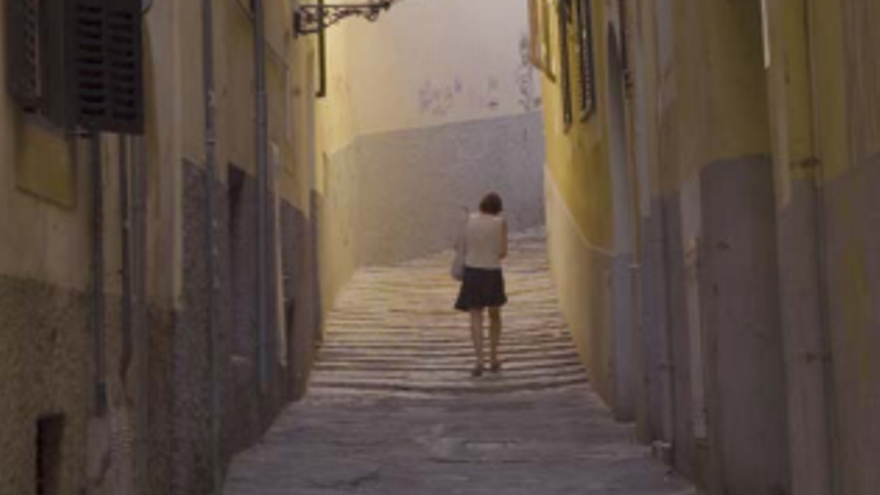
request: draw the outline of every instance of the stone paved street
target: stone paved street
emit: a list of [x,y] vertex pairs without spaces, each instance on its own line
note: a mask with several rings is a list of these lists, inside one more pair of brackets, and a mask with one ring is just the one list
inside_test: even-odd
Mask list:
[[308,495],[361,494],[442,495],[462,494],[535,495],[570,494],[689,495],[695,492],[685,484],[668,476],[666,469],[648,456],[647,449],[634,442],[632,426],[616,424],[591,389],[556,307],[540,234],[519,235],[512,244],[507,276],[511,302],[505,313],[505,335],[501,347],[506,366],[500,375],[474,379],[468,374],[472,362],[467,317],[450,310],[457,286],[447,276],[449,253],[394,267],[364,270],[355,277],[328,323],[328,334],[306,399],[288,408],[259,445],[237,458],[227,480],[225,495]]

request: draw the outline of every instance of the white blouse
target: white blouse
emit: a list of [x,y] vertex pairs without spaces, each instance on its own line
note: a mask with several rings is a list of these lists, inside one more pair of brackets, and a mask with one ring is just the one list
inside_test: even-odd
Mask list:
[[507,241],[505,233],[505,222],[502,217],[479,213],[474,213],[469,215],[466,227],[465,238],[465,265],[472,268],[483,269],[501,269],[501,260],[506,256],[507,246]]

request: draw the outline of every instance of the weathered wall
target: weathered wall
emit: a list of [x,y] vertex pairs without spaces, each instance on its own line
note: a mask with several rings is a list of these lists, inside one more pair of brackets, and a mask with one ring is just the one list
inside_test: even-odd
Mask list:
[[[548,195],[551,257],[561,300],[599,389],[620,417],[621,363],[637,374],[635,406],[641,440],[658,442],[659,453],[670,449],[675,467],[714,494],[790,493],[812,495],[870,493],[880,482],[870,461],[880,450],[877,429],[869,426],[877,412],[878,374],[870,350],[877,347],[876,289],[878,273],[874,230],[880,144],[880,72],[873,51],[880,8],[870,2],[754,0],[741,2],[668,0],[657,2],[609,2],[593,8],[599,108],[593,120],[563,127],[560,84],[545,78],[548,177],[560,192]],[[615,92],[602,86],[614,80],[614,50],[603,44],[622,11],[629,26],[625,57],[632,92],[626,96],[625,129],[633,203],[620,202],[615,103]],[[595,252],[578,246],[604,246],[615,258],[634,249],[635,298],[622,305],[637,314],[634,361],[622,361],[620,331],[614,317],[624,295],[598,281],[609,274],[597,267]],[[634,247],[622,242],[620,212],[629,208],[637,210]],[[547,39],[557,40],[555,16]]]
[[[872,351],[877,349],[880,324],[877,314],[880,274],[878,267],[877,207],[880,173],[880,63],[868,48],[878,43],[878,33],[869,27],[880,21],[880,9],[875,3],[848,1],[840,8],[826,2],[818,2],[815,16],[825,15],[829,26],[816,22],[813,35],[818,37],[815,57],[817,85],[817,146],[824,177],[822,194],[825,235],[825,273],[832,368],[831,368],[835,426],[833,431],[836,474],[839,492],[860,495],[875,491],[880,484],[880,474],[869,460],[880,453],[880,432],[870,420],[880,414],[880,371]],[[830,68],[840,68],[843,75],[836,83],[820,75]],[[824,116],[835,111],[827,121]],[[835,128],[835,124],[842,125],[843,130]]]
[[541,118],[537,113],[363,136],[356,139],[354,169],[357,198],[354,204],[357,265],[383,264],[416,257],[427,252],[445,249],[452,244],[461,222],[463,208],[476,209],[478,202],[488,190],[496,190],[505,200],[505,215],[514,231],[543,223],[541,166],[543,142]]
[[[0,281],[0,397],[0,421],[5,425],[0,432],[0,493],[35,494],[38,422],[47,417],[59,415],[63,424],[57,461],[54,466],[58,491],[75,493],[87,484],[90,463],[94,460],[94,432],[103,428],[95,419],[95,359],[90,291],[92,246],[89,222],[92,203],[85,142],[73,139],[47,121],[21,113],[4,87],[0,95]],[[110,335],[121,335],[118,308],[120,256],[109,256],[102,275],[109,293],[104,323]],[[119,245],[119,216],[110,208],[103,217],[108,233],[102,238],[107,249]],[[101,191],[110,206],[118,202],[118,188],[109,181]],[[6,54],[5,9],[0,15],[0,53]],[[0,80],[7,81],[5,56],[0,68]],[[114,399],[123,400],[117,384],[110,392]],[[118,340],[107,339],[108,350],[114,351]],[[107,367],[120,371],[118,359]],[[105,172],[112,179],[115,172],[110,166]],[[113,157],[110,146],[104,152]]]
[[4,364],[0,368],[0,392],[4,398],[0,405],[0,417],[7,425],[0,434],[0,446],[3,450],[0,490],[6,493],[36,493],[32,465],[36,455],[37,419],[45,415],[56,414],[65,415],[62,442],[64,461],[60,466],[61,487],[75,488],[83,485],[87,454],[85,449],[92,396],[83,384],[90,380],[87,360],[65,360],[64,356],[85,356],[88,351],[88,298],[80,292],[64,291],[46,284],[3,275],[0,279],[0,319],[3,323],[0,338]]
[[870,225],[877,191],[879,87],[878,64],[865,48],[877,43],[876,31],[866,27],[878,22],[879,9],[870,3],[817,1],[813,2],[770,2],[769,11],[772,60],[770,66],[780,248],[780,277],[784,306],[789,384],[791,446],[795,493],[825,495],[831,493],[870,493],[880,482],[868,458],[880,451],[877,430],[863,425],[877,414],[878,379],[867,350],[876,347],[877,322],[871,309],[876,303],[877,270],[871,253],[876,243]]
[[[618,308],[631,311],[627,278],[627,259],[632,254],[625,216],[614,208],[627,200],[614,196],[627,188],[619,184],[621,167],[626,167],[626,158],[619,155],[620,148],[612,149],[612,133],[616,134],[615,140],[622,139],[622,102],[612,111],[612,93],[609,86],[609,41],[613,28],[609,25],[611,13],[601,2],[593,3],[595,80],[598,105],[594,113],[584,118],[575,117],[569,128],[563,123],[563,98],[560,81],[544,78],[543,89],[546,137],[548,190],[557,192],[554,197],[547,196],[549,244],[551,263],[564,313],[590,372],[592,381],[619,418],[630,418],[634,412],[626,400],[631,390],[621,378],[632,363],[629,357],[621,353],[619,337],[632,335],[622,333],[626,323],[620,322]],[[573,36],[569,51],[572,82],[578,66]],[[550,39],[558,41],[558,17],[554,11],[548,25],[551,31]],[[562,228],[552,228],[553,211],[568,211],[567,222],[554,221]],[[584,251],[589,245],[595,251],[582,260]],[[559,43],[553,42],[550,50],[559,54]],[[553,68],[558,78],[561,73],[558,65]],[[578,96],[573,104],[576,110],[579,104]],[[580,250],[570,248],[578,245],[583,246]],[[570,269],[585,264],[582,269]]]
[[[583,235],[573,214],[565,202],[561,193],[548,172],[545,189],[549,260],[559,298],[560,307],[564,313],[579,352],[583,358],[592,382],[599,393],[604,397],[614,397],[613,364],[611,359],[613,348],[610,331],[612,316],[611,302],[612,298],[610,282],[614,253],[595,245]],[[584,298],[583,294],[590,294],[589,298]]]
[[[680,414],[685,414],[674,440],[679,462],[691,464],[684,469],[705,480],[712,492],[747,493],[788,489],[786,388],[776,273],[776,225],[773,218],[774,193],[768,130],[760,2],[727,3],[723,2],[675,2],[654,8],[662,45],[658,54],[661,61],[657,82],[663,103],[658,114],[659,136],[672,142],[661,144],[658,168],[664,196],[680,196],[679,208],[666,213],[680,216],[681,242],[671,254],[672,266],[681,266],[682,290],[670,302],[673,318],[684,331],[673,329],[673,342],[688,341],[674,346],[674,363],[690,370],[679,381],[690,393],[674,401]],[[698,44],[686,42],[695,38],[705,40]],[[703,436],[707,450],[701,454]],[[750,362],[748,374],[741,367]]]
[[[313,238],[309,225],[310,169],[306,143],[313,143],[309,105],[292,105],[310,101],[310,84],[308,68],[312,42],[294,43],[289,20],[293,16],[287,3],[267,2],[267,72],[272,183],[269,325],[269,381],[264,395],[257,386],[254,317],[255,218],[252,19],[246,0],[214,1],[218,134],[215,231],[220,305],[216,343],[208,341],[208,302],[206,186],[201,2],[156,2],[144,19],[146,133],[130,143],[131,173],[145,189],[143,201],[132,208],[143,213],[131,220],[134,297],[130,322],[124,312],[120,152],[117,138],[106,136],[101,145],[103,180],[98,192],[90,184],[92,169],[87,141],[70,139],[47,123],[21,114],[4,90],[0,96],[0,347],[0,446],[0,493],[36,494],[37,420],[48,415],[63,414],[65,421],[58,464],[58,493],[133,494],[207,494],[212,484],[211,385],[221,390],[219,454],[222,469],[233,455],[259,437],[280,407],[305,385],[317,323]],[[104,248],[102,330],[95,336],[92,249],[95,234]],[[229,164],[241,168],[239,205],[230,209]],[[93,197],[104,199],[103,229],[92,232]],[[96,378],[107,383],[107,409],[96,406]],[[212,349],[217,353],[219,377],[213,380],[208,362]],[[0,18],[0,46],[6,40]],[[5,81],[6,63],[1,63],[0,78]],[[106,367],[97,375],[99,358]],[[286,314],[289,305],[301,308]]]
[[[318,105],[318,159],[316,183],[321,209],[321,243],[322,291],[325,307],[332,307],[334,297],[357,266],[395,262],[450,247],[464,206],[473,209],[484,194],[495,189],[503,196],[513,230],[541,224],[543,142],[539,106],[538,80],[529,67],[524,49],[527,24],[525,4],[493,0],[478,5],[462,0],[441,3],[416,0],[399,3],[374,24],[355,20],[330,29],[328,39],[328,97]],[[456,36],[449,36],[450,26],[455,26]]]
[[[660,452],[668,448],[679,469],[707,485],[711,493],[741,494],[787,492],[789,484],[786,386],[777,272],[777,237],[766,84],[762,57],[761,2],[686,1],[593,3],[593,52],[596,68],[597,112],[586,120],[563,125],[563,83],[545,77],[544,90],[549,175],[558,187],[560,199],[548,199],[550,216],[564,203],[575,228],[550,220],[550,250],[564,311],[576,333],[593,380],[620,419],[638,419],[642,440],[659,442]],[[603,248],[611,258],[609,271],[595,269],[595,255],[570,247],[588,243]],[[573,74],[580,67],[575,36],[566,39]],[[559,54],[557,15],[550,21],[551,50]],[[572,77],[574,108],[578,108],[577,77]]]

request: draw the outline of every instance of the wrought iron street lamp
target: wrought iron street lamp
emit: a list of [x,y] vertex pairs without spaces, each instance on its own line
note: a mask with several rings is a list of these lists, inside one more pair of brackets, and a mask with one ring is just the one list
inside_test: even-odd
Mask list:
[[329,4],[322,0],[316,0],[316,2],[297,6],[294,11],[294,31],[297,36],[303,36],[313,34],[318,34],[318,48],[319,58],[318,62],[319,84],[315,97],[322,98],[327,95],[327,64],[326,29],[346,18],[353,17],[360,17],[372,22],[376,21],[382,13],[388,11],[393,5],[402,0],[370,0],[366,3],[351,3]]
[[319,34],[329,27],[348,17],[360,17],[372,22],[377,20],[382,12],[389,11],[395,0],[380,0],[367,3],[357,3],[327,4],[322,1],[312,4],[301,5],[295,10],[294,27],[297,35]]

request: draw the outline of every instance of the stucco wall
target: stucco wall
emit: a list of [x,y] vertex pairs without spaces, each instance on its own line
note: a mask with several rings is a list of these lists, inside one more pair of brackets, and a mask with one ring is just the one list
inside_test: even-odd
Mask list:
[[[857,494],[870,493],[880,482],[870,462],[864,462],[880,450],[876,429],[863,426],[877,413],[878,381],[867,350],[876,348],[877,321],[871,309],[876,303],[877,271],[875,265],[870,212],[876,210],[878,151],[878,62],[864,47],[877,43],[876,31],[866,27],[877,22],[880,9],[871,3],[822,1],[769,4],[772,46],[771,82],[778,211],[780,221],[780,261],[787,345],[789,399],[795,407],[790,410],[794,490],[801,493],[825,495],[834,491]],[[815,22],[800,24],[805,14]]]
[[[131,223],[133,260],[144,272],[133,284],[137,293],[142,286],[145,297],[134,300],[134,321],[123,324],[122,231],[118,140],[106,135],[101,146],[103,181],[98,192],[93,190],[87,142],[70,138],[49,123],[19,113],[6,91],[0,91],[0,295],[0,421],[5,426],[0,433],[0,493],[35,494],[36,423],[48,414],[65,414],[58,493],[129,494],[142,487],[146,493],[207,493],[211,461],[207,315],[209,284],[205,269],[207,229],[201,3],[155,2],[144,20],[145,135],[132,145],[132,172],[145,188],[143,215]],[[284,292],[307,307],[316,296],[294,287],[282,292],[281,259],[287,271],[305,272],[310,259],[296,250],[311,245],[306,227],[310,201],[308,155],[294,152],[294,141],[310,142],[308,104],[294,115],[293,100],[310,101],[308,71],[292,71],[294,66],[306,67],[311,40],[294,43],[290,27],[291,7],[288,2],[267,2],[269,136],[278,152],[272,170],[273,196],[286,210],[285,235],[270,260],[271,289],[269,346],[274,350],[267,395],[258,396],[254,369],[253,291],[243,282],[237,292],[232,290],[231,261],[238,256],[238,268],[254,270],[254,153],[252,16],[245,0],[214,1],[218,158],[216,245],[221,291],[218,352],[222,398],[220,452],[223,462],[258,437],[307,371],[312,339],[297,336],[295,346],[282,353],[282,326]],[[249,171],[237,253],[230,250],[226,174],[229,163]],[[101,354],[95,346],[92,276],[94,235],[104,247],[103,281],[105,290]],[[102,357],[109,398],[108,411],[95,410],[95,372]],[[91,224],[95,195],[104,199],[103,229],[95,234]],[[314,321],[300,316],[290,332],[312,337]],[[280,239],[281,226],[279,208],[269,208],[273,239]],[[279,363],[295,353],[298,373],[289,373]],[[6,63],[0,64],[0,80],[6,81]],[[0,54],[7,38],[0,32]]]
[[[318,104],[318,159],[315,189],[320,193],[322,290],[325,307],[332,307],[334,297],[357,266],[391,263],[450,247],[464,206],[475,209],[483,194],[496,189],[504,198],[513,230],[541,224],[543,143],[538,78],[533,72],[524,51],[527,32],[526,4],[494,0],[478,3],[462,0],[441,3],[415,0],[399,3],[373,24],[356,19],[330,29],[328,39],[328,97]],[[450,36],[450,26],[455,26],[456,36]]]
[[[776,233],[773,218],[774,197],[762,39],[760,2],[707,1],[627,2],[624,10],[615,2],[592,3],[597,111],[586,120],[563,125],[562,83],[544,78],[548,173],[558,187],[558,199],[548,198],[548,219],[564,204],[571,220],[550,228],[551,258],[565,259],[554,272],[567,320],[593,344],[582,352],[600,392],[621,419],[638,418],[645,439],[672,448],[675,463],[684,472],[708,484],[711,493],[750,493],[788,489],[786,422],[785,380],[776,275]],[[587,243],[608,252],[608,271],[595,269],[594,254],[571,247]],[[550,17],[551,50],[559,51],[556,15]],[[739,366],[748,359],[755,374],[736,373]],[[579,52],[575,39],[568,39],[570,54]],[[628,29],[620,30],[621,13],[627,14]],[[580,64],[572,54],[571,71],[576,73]],[[595,319],[596,314],[611,314],[610,322]],[[627,72],[621,76],[618,65],[625,59]],[[578,301],[591,311],[565,301]],[[758,296],[763,304],[749,302]]]
[[554,180],[548,172],[545,185],[546,209],[549,260],[561,308],[593,385],[606,401],[612,401],[615,396],[615,385],[613,374],[612,312],[612,297],[611,276],[615,257],[614,253],[595,245],[585,237]]
[[876,225],[880,187],[880,155],[855,167],[827,186],[828,286],[829,322],[833,360],[833,383],[836,424],[835,435],[839,457],[836,464],[841,476],[841,485],[846,493],[867,494],[880,483],[877,471],[861,460],[875,455],[880,449],[880,433],[870,420],[880,413],[877,406],[880,393],[879,371],[871,352],[880,344],[877,330],[880,326],[877,317],[878,292],[875,288],[880,281],[880,269],[877,256],[878,240]]
[[[624,378],[633,362],[620,346],[630,335],[626,319],[620,317],[632,311],[627,256],[631,256],[628,227],[620,222],[629,216],[619,208],[627,199],[617,196],[628,188],[619,182],[628,167],[619,147],[625,137],[621,135],[625,108],[620,100],[621,91],[612,92],[609,85],[609,40],[613,38],[610,17],[613,11],[601,2],[593,2],[595,79],[597,104],[594,112],[581,118],[578,111],[569,127],[564,124],[563,96],[558,76],[561,72],[558,57],[553,69],[557,79],[543,78],[544,121],[546,132],[546,154],[547,210],[550,256],[554,266],[554,277],[567,323],[581,335],[578,339],[581,355],[600,394],[619,418],[629,418],[632,413]],[[553,8],[548,23],[552,53],[559,54],[557,15]],[[575,83],[577,66],[575,43],[572,36],[569,49],[573,95],[578,93]],[[572,105],[577,109],[580,101],[576,96]],[[612,96],[617,100],[612,107]]]

